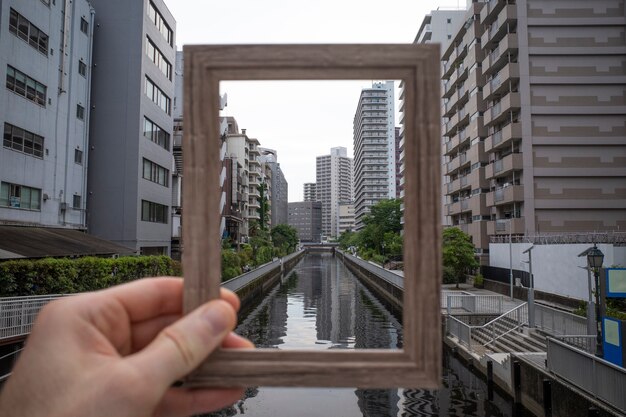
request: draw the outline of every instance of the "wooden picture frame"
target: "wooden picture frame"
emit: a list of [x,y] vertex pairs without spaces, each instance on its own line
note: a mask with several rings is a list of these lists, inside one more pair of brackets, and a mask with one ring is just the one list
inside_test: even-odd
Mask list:
[[403,350],[290,350],[262,349],[218,350],[185,381],[192,386],[321,386],[375,388],[410,387],[435,389],[440,385],[442,344],[440,303],[441,259],[441,199],[440,72],[439,45],[255,45],[185,46],[184,110],[185,124],[183,144],[184,160],[184,217],[183,232],[185,243],[183,256],[184,278],[184,311],[188,312],[207,301],[218,297],[221,276],[219,231],[220,225],[219,203],[220,199],[219,178],[221,167],[218,150],[221,144],[219,133],[219,83],[223,80],[404,80],[404,149],[405,156],[404,235],[404,271]]

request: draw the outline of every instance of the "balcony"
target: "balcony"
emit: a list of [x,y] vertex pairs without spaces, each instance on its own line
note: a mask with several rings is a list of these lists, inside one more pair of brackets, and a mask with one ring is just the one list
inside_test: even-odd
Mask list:
[[459,179],[455,179],[457,180],[452,181],[447,184],[447,193],[445,194],[449,195],[454,193],[458,191],[459,189],[460,182]]
[[484,142],[478,142],[473,144],[466,153],[468,161],[473,165],[478,162],[482,162],[484,163],[488,162],[488,158],[486,153],[484,149]]
[[468,78],[466,82],[467,88],[470,92],[476,88],[476,87],[483,86],[485,83],[485,78],[480,68],[476,68],[475,70],[470,73],[469,72]]
[[483,95],[485,99],[489,100],[498,95],[503,95],[509,90],[510,86],[509,81],[519,79],[519,63],[510,62],[503,68],[489,81],[485,85],[483,89]]
[[483,99],[480,91],[469,97],[468,103],[466,104],[467,114],[472,115],[478,111],[484,112],[486,108],[486,103]]
[[472,216],[477,215],[489,215],[490,211],[486,203],[486,194],[477,194],[468,198],[462,199],[459,202],[459,213],[470,212]]
[[509,33],[500,41],[497,47],[486,56],[482,62],[482,69],[484,74],[487,75],[496,71],[509,61],[508,56],[512,53],[517,51],[518,47],[518,38],[516,33]]
[[465,187],[478,188],[489,188],[489,182],[486,178],[485,171],[485,167],[480,167],[482,168],[475,169],[465,176],[460,178],[460,190],[464,189]]
[[524,197],[524,187],[520,185],[513,185],[511,186],[505,187],[497,189],[494,191],[487,194],[487,204],[489,207],[501,205],[506,204],[510,204],[519,201],[523,201]]
[[519,110],[521,106],[520,93],[512,92],[502,98],[501,101],[495,104],[484,113],[484,122],[485,126],[488,126],[503,122],[508,119],[510,119],[510,112]]
[[503,219],[487,222],[487,235],[508,235],[510,229],[510,233],[516,235],[525,234],[525,220],[522,216],[521,218]]
[[443,132],[444,136],[453,136],[456,132],[456,128],[458,124],[459,120],[459,114],[455,113],[444,126]]
[[484,118],[485,117],[481,116],[474,119],[475,120],[470,120],[468,127],[466,129],[467,134],[469,138],[481,137],[482,139],[488,135],[488,131],[484,124]]
[[489,179],[505,175],[515,170],[516,171],[523,169],[523,159],[521,153],[514,153],[508,155],[501,159],[495,161],[486,167],[486,178]]
[[447,214],[450,215],[454,215],[460,213],[461,206],[461,202],[459,201],[452,203],[447,205]]
[[480,23],[483,25],[489,25],[498,18],[498,12],[503,9],[504,3],[500,1],[496,0],[490,0],[482,9],[480,13]]
[[459,169],[460,161],[460,157],[458,156],[449,162],[448,161],[446,168],[446,174],[449,175]]
[[517,18],[517,10],[515,5],[506,5],[501,11],[491,25],[488,31],[484,32],[481,38],[481,43],[484,48],[490,48],[495,44],[508,32],[515,26]]
[[496,132],[485,140],[485,151],[488,152],[502,148],[510,145],[510,141],[514,139],[522,139],[521,123],[510,123],[502,128],[501,130]]
[[445,154],[447,155],[449,154],[458,148],[459,144],[459,134],[457,134],[448,141],[445,145]]

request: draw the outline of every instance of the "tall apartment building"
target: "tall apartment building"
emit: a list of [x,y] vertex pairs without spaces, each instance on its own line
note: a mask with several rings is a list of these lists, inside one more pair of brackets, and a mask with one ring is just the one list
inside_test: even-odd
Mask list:
[[350,202],[340,202],[338,208],[338,214],[337,218],[338,226],[338,236],[347,231],[353,231],[355,228],[355,217],[354,204]]
[[[414,41],[415,44],[439,44],[442,52],[446,50],[452,39],[457,33],[461,24],[465,22],[464,17],[466,13],[466,9],[444,9],[440,8],[432,11],[424,17]],[[404,128],[404,94],[403,82],[401,83],[400,114],[401,125],[399,134],[400,136],[399,146],[400,156],[399,172],[400,178],[398,182],[400,186],[399,197],[403,198],[404,179],[403,175],[404,169],[404,142],[403,138]],[[444,172],[442,184],[444,191],[442,194],[442,207],[446,202],[446,183],[447,177]],[[446,214],[442,212],[442,224],[447,225],[449,222],[449,218]],[[445,145],[445,139],[442,135],[442,145]],[[442,164],[446,162],[442,154]],[[444,86],[442,82],[442,96],[443,94]]]
[[316,199],[322,203],[322,233],[323,237],[330,238],[338,237],[338,207],[340,202],[349,202],[353,200],[352,176],[353,168],[353,160],[347,157],[347,149],[344,147],[336,147],[331,149],[330,155],[318,156],[316,159]]
[[362,219],[377,202],[384,199],[396,198],[396,149],[394,89],[394,81],[374,82],[371,88],[362,89],[354,119],[354,187],[356,226],[357,231],[363,227]]
[[304,183],[303,188],[304,201],[317,201],[316,184],[317,183]]
[[271,226],[272,228],[280,224],[288,224],[288,183],[277,160],[277,153],[275,150],[259,147],[261,161],[271,170],[271,187],[270,202],[271,210]]
[[446,164],[444,169],[449,178],[446,209],[452,223],[469,233],[483,259],[488,253],[489,236],[502,234],[529,235],[623,229],[626,225],[626,173],[624,169],[626,150],[626,87],[625,10],[623,1],[521,1],[478,3],[470,6],[466,15],[466,22],[443,54],[445,87],[443,108]]
[[169,254],[171,242],[171,219],[172,191],[170,182],[173,160],[171,139],[173,130],[172,99],[174,95],[173,66],[175,59],[175,20],[162,0],[131,1],[91,0],[96,12],[94,43],[94,72],[92,86],[92,118],[90,137],[88,220],[90,233],[130,247],[143,254]]
[[304,202],[294,202],[288,203],[288,224],[296,229],[298,233],[299,241],[307,243],[320,243],[322,236],[322,203],[314,201],[308,201]]
[[5,89],[0,100],[0,120],[4,128],[3,142],[0,148],[0,223],[9,224],[85,230],[87,225],[85,198],[87,194],[87,164],[90,115],[90,82],[92,75],[92,52],[94,21],[94,10],[88,1],[63,2],[11,0],[2,0],[0,4],[0,64],[6,73]]

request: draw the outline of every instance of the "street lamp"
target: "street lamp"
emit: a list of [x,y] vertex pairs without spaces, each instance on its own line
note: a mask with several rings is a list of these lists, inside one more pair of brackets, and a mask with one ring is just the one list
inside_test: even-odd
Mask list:
[[529,278],[528,301],[528,310],[529,328],[535,328],[535,319],[534,296],[534,280],[532,270],[532,251],[534,248],[534,244],[522,253],[526,254],[527,252],[529,259],[528,261],[529,265],[529,272],[530,280]]
[[599,270],[602,266],[604,258],[604,255],[601,250],[597,248],[596,244],[594,242],[594,247],[589,249],[587,252],[587,263],[589,268],[593,270],[595,281],[596,314],[597,327],[596,350],[596,356],[603,357],[602,342],[602,318],[600,312],[600,295],[599,274]]

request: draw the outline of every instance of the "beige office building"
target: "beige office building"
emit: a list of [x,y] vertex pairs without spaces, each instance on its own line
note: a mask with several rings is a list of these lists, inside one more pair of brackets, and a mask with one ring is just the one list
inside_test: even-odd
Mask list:
[[466,21],[443,54],[444,106],[444,171],[449,180],[445,192],[447,200],[444,210],[451,224],[469,233],[483,260],[487,258],[490,235],[534,235],[592,231],[623,230],[626,226],[626,20],[624,0],[580,1],[563,1],[519,0],[515,2],[496,1],[470,4],[466,16]]

